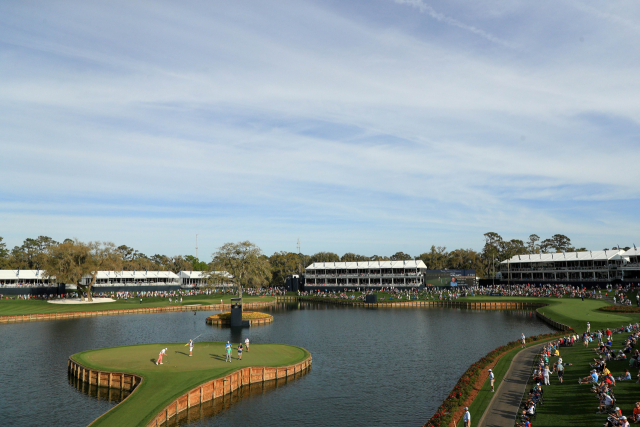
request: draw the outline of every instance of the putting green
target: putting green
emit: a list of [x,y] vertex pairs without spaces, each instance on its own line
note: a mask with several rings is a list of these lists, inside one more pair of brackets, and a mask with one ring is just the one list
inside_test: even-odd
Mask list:
[[[189,354],[189,348],[183,343],[170,343],[117,347],[81,352],[71,356],[72,360],[88,368],[104,371],[125,372],[141,376],[144,380],[127,399],[96,420],[91,426],[144,426],[169,403],[193,388],[207,381],[227,375],[241,368],[257,366],[276,367],[286,366],[302,362],[311,355],[304,348],[278,344],[251,344],[250,352],[244,351],[242,360],[238,360],[236,342],[231,363],[225,361],[225,343],[217,342],[201,342],[195,344],[192,358]],[[161,348],[167,348],[162,365],[155,364]]]

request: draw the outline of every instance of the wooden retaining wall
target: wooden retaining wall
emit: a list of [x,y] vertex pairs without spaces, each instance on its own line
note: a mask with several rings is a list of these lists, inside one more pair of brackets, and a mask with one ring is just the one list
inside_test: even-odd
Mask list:
[[[313,357],[309,357],[300,363],[283,367],[250,367],[240,369],[224,377],[208,381],[195,387],[167,405],[146,427],[153,427],[160,426],[171,418],[195,405],[229,394],[245,385],[264,382],[293,376],[302,372],[311,367]],[[119,372],[109,372],[90,369],[70,359],[68,363],[69,374],[82,381],[100,387],[114,388],[133,392],[143,380],[141,377],[131,374]]]
[[[115,315],[138,314],[189,311],[207,311],[231,309],[231,304],[212,304],[210,305],[189,305],[160,307],[127,309],[117,310],[104,310],[52,313],[33,314],[6,316],[0,316],[0,323],[12,323],[66,319]],[[267,302],[256,302],[242,304],[246,308],[260,308],[275,305],[276,300]]]
[[566,331],[572,329],[569,326],[555,321],[536,310],[540,308],[548,305],[544,303],[524,302],[471,302],[449,301],[419,301],[391,302],[367,303],[360,301],[355,301],[326,298],[299,298],[299,301],[306,301],[330,303],[332,304],[371,308],[398,307],[439,307],[458,308],[488,310],[505,310],[532,309],[536,311],[536,316],[544,322],[556,329],[562,331]]
[[544,314],[537,311],[536,312],[536,316],[543,321],[553,327],[561,331],[567,331],[573,329],[567,325],[557,322],[544,315]]
[[296,302],[298,301],[300,297],[296,296],[275,296],[277,302]]
[[224,377],[208,381],[196,387],[184,394],[168,405],[146,426],[148,427],[157,427],[165,423],[171,418],[195,405],[199,405],[204,402],[229,394],[241,387],[245,385],[289,377],[301,372],[310,367],[312,362],[312,357],[310,356],[305,360],[297,364],[284,367],[272,368],[274,367],[252,367],[240,369]]
[[[254,326],[268,324],[273,322],[273,316],[269,315],[269,317],[265,318],[255,319],[251,319],[243,320],[243,322],[249,322],[249,326]],[[205,320],[207,324],[215,326],[226,326],[230,325],[231,320],[230,318],[226,319],[217,319],[219,318],[213,319],[209,317]]]
[[77,363],[71,359],[68,360],[68,371],[70,375],[83,382],[100,387],[114,388],[131,392],[142,382],[142,378],[136,375],[120,372],[110,372],[91,369]]
[[359,307],[377,308],[394,307],[437,307],[458,308],[488,310],[503,310],[526,309],[534,309],[546,306],[544,303],[522,302],[477,302],[426,300],[389,302],[367,303],[360,301],[343,300],[330,298],[303,297],[298,300],[303,301],[319,302]]

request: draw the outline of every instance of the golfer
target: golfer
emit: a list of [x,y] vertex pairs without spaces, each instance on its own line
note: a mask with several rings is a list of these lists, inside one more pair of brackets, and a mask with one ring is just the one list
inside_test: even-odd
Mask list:
[[229,341],[228,341],[225,347],[226,353],[226,362],[231,362],[231,354],[232,348]]
[[524,333],[522,333],[521,336],[522,348],[526,347],[525,346],[526,340]]
[[241,342],[238,346],[237,350],[238,354],[238,360],[242,360],[242,356],[243,346]]
[[246,351],[249,352],[249,346],[250,342],[248,337],[245,339],[245,343]]
[[160,364],[161,366],[163,363],[163,357],[166,352],[167,348],[165,348],[160,351],[156,365]]
[[189,357],[193,356],[192,355],[193,348],[194,344],[192,339],[190,339],[189,342],[189,350],[190,352]]

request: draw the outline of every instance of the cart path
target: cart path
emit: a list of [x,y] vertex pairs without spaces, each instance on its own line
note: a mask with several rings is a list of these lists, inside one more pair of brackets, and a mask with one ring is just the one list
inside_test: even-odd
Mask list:
[[513,427],[517,416],[523,394],[525,390],[531,371],[533,359],[541,350],[546,343],[541,343],[527,348],[519,352],[513,359],[507,372],[498,387],[491,401],[479,422],[478,427]]

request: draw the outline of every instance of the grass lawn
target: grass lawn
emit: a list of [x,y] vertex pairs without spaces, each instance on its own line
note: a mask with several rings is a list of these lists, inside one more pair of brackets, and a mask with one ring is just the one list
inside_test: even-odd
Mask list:
[[[472,416],[471,427],[476,427],[482,415],[488,406],[492,398],[495,394],[491,392],[490,380],[488,378],[479,391],[469,408],[471,414],[477,414],[476,416]],[[499,386],[510,366],[511,362],[515,356],[522,348],[518,347],[510,351],[501,357],[497,364],[492,368],[495,376],[495,389],[497,390]],[[461,427],[464,426],[464,423],[461,418],[457,426]],[[536,345],[540,343],[537,342],[529,345]]]
[[[43,300],[34,300],[4,299],[0,300],[0,316],[7,315],[13,315],[85,311],[110,310],[179,306],[194,304],[208,305],[211,304],[219,304],[221,299],[227,304],[231,304],[231,299],[236,297],[233,295],[228,295],[215,294],[211,295],[206,295],[184,296],[182,303],[175,303],[175,299],[172,297],[173,302],[170,304],[168,298],[156,297],[143,298],[142,305],[139,298],[120,299],[110,303],[103,303],[84,305],[51,304]],[[243,302],[269,302],[275,299],[271,296],[243,296]]]
[[[564,384],[560,384],[556,376],[550,376],[551,385],[543,386],[545,403],[537,408],[539,413],[532,422],[535,426],[602,426],[606,421],[607,415],[596,414],[598,403],[595,394],[591,392],[591,385],[578,385],[578,379],[587,376],[590,371],[589,365],[597,355],[593,350],[593,344],[590,349],[585,349],[581,344],[570,348],[563,348],[559,351],[564,363],[573,363],[565,368]],[[635,383],[637,371],[630,369],[633,381],[618,381],[614,391],[617,406],[621,408],[623,414],[630,418],[635,402],[640,400],[640,385]],[[620,377],[629,366],[627,361],[611,361],[607,365],[614,377]],[[614,334],[614,349],[620,349],[622,341],[629,334]],[[550,363],[554,363],[558,359],[553,357]]]
[[[188,347],[181,343],[157,344],[117,347],[81,352],[72,356],[73,360],[83,365],[97,370],[126,372],[142,376],[144,381],[127,399],[98,419],[92,426],[144,426],[169,403],[197,385],[218,377],[224,376],[240,368],[254,366],[278,367],[294,364],[305,360],[310,354],[304,349],[288,345],[272,344],[251,344],[251,352],[243,352],[243,360],[237,360],[237,354],[234,349],[232,363],[225,362],[225,343],[217,342],[201,342],[194,345],[193,357],[189,357]],[[155,365],[155,360],[163,347],[168,347],[163,365]]]
[[609,305],[607,301],[600,300],[573,298],[568,297],[562,298],[507,297],[480,297],[468,297],[460,298],[456,301],[483,302],[500,301],[539,302],[549,304],[548,306],[540,308],[537,310],[556,321],[567,325],[573,328],[580,333],[586,330],[586,322],[590,322],[592,331],[608,327],[617,327],[640,321],[640,314],[630,313],[609,313],[597,310],[601,307]]

